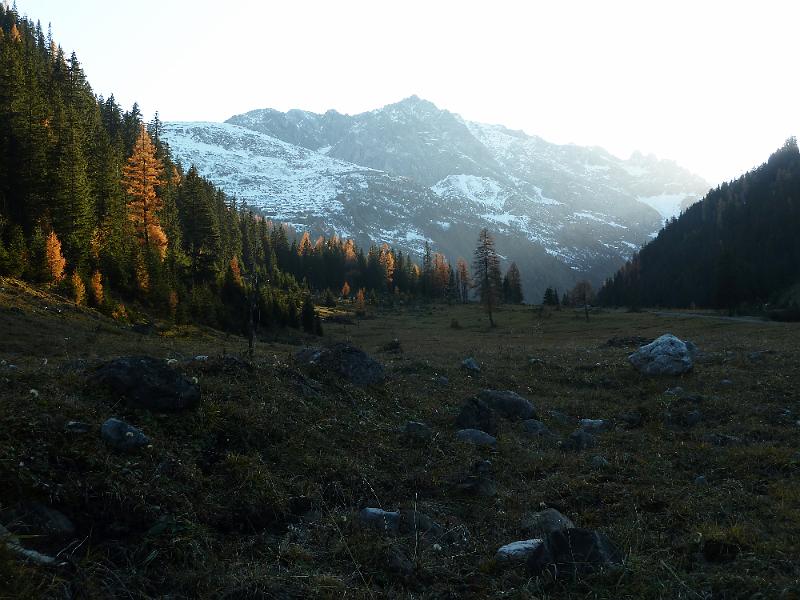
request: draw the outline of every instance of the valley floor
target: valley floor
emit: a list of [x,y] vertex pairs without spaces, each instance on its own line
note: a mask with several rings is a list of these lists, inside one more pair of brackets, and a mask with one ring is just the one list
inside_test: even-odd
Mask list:
[[[601,311],[584,321],[579,313],[512,306],[497,313],[495,330],[476,306],[401,308],[326,322],[324,340],[284,331],[258,343],[254,362],[222,360],[222,354],[244,357],[244,339],[197,327],[163,327],[139,332],[12,280],[0,280],[0,449],[0,523],[19,535],[21,544],[67,562],[59,568],[31,565],[0,545],[0,598],[787,598],[800,598],[800,401],[800,325],[701,319],[679,314]],[[579,526],[602,531],[625,553],[625,569],[573,578],[528,577],[523,565],[504,567],[493,558],[499,546],[526,538],[525,515],[545,507],[557,508]],[[127,408],[120,400],[86,383],[96,362],[134,353],[178,361],[176,368],[200,381],[204,398],[198,408],[168,415]],[[496,449],[480,449],[458,441],[455,420],[463,403],[484,388],[513,390],[531,400],[553,437],[530,437],[517,422],[501,419]],[[322,369],[298,365],[293,356],[302,346],[348,340],[386,365],[387,382],[359,388]],[[634,371],[625,358],[642,342],[668,332],[695,342],[702,352],[692,373],[681,377],[647,378]],[[438,537],[385,533],[360,526],[357,513],[365,507],[419,511],[443,526]],[[99,427],[109,416],[124,419],[144,430],[152,445],[130,454],[113,451],[100,440]],[[615,427],[598,435],[599,446],[576,453],[557,445],[577,428],[577,418],[610,419]],[[74,525],[74,532],[29,530],[18,516],[34,503],[61,511]],[[413,443],[399,433],[407,421],[424,421],[435,433],[429,441]],[[493,491],[465,487],[479,460],[488,460]],[[89,424],[88,434],[64,431],[68,420]],[[466,356],[480,363],[480,375],[459,368]]]

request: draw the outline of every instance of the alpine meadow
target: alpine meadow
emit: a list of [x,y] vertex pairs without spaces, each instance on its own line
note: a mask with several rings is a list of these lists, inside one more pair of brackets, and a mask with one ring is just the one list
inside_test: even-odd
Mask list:
[[189,1],[125,3],[0,0],[0,600],[397,598],[402,599],[800,599],[800,149],[800,84],[791,74],[797,9],[771,0],[757,6],[670,3],[427,3]]

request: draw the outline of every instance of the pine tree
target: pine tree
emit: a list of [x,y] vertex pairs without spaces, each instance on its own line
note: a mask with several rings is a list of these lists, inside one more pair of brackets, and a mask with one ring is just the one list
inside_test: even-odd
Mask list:
[[494,240],[485,227],[479,234],[478,245],[474,252],[473,262],[474,284],[479,293],[480,301],[488,315],[491,327],[494,327],[493,312],[499,303],[502,286],[499,259],[495,249]]
[[511,304],[521,304],[524,299],[522,290],[521,277],[519,270],[515,262],[512,262],[510,265],[504,278],[505,301]]

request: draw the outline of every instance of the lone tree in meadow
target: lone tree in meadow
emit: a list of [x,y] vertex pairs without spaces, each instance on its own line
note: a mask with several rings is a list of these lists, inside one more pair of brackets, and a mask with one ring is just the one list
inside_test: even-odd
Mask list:
[[478,292],[480,301],[488,315],[491,327],[496,327],[493,318],[493,311],[500,302],[502,291],[502,282],[498,256],[495,249],[494,240],[485,227],[479,234],[478,245],[474,251],[473,260],[474,285]]

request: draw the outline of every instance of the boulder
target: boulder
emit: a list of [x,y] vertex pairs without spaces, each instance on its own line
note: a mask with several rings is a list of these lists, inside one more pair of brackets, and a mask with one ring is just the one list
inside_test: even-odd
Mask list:
[[551,432],[543,422],[535,419],[529,419],[522,422],[522,429],[525,434],[536,437],[543,437],[552,436]]
[[499,548],[495,555],[495,560],[499,563],[511,563],[524,562],[545,542],[541,539],[530,539],[513,542],[505,545]]
[[483,431],[476,429],[462,429],[457,432],[457,436],[461,441],[473,444],[477,446],[488,446],[492,447],[496,446],[497,440],[496,438]]
[[407,509],[400,511],[399,532],[406,534],[411,534],[426,538],[438,537],[443,534],[444,528],[427,515],[421,512],[414,510]]
[[647,375],[679,375],[690,371],[693,367],[693,358],[696,353],[696,348],[693,344],[685,342],[671,334],[664,334],[649,344],[641,347],[628,357],[629,362],[640,372]]
[[571,528],[550,533],[544,541],[529,556],[526,564],[528,571],[531,575],[537,576],[550,569],[555,577],[565,575],[571,577],[604,569],[616,568],[622,564],[622,555],[613,543],[603,534],[594,530]]
[[543,539],[552,532],[573,528],[575,527],[574,523],[567,517],[554,508],[549,508],[542,511],[527,514],[523,516],[521,524],[522,529],[526,534]]
[[116,358],[103,364],[89,377],[91,382],[109,389],[115,394],[124,398],[130,407],[159,411],[176,411],[191,408],[199,403],[201,396],[200,387],[166,364],[162,360],[145,356]]
[[150,444],[150,439],[139,429],[121,420],[115,418],[111,418],[104,422],[101,428],[101,437],[108,445],[116,449],[127,451],[136,449]]
[[461,369],[470,372],[477,374],[481,373],[481,368],[474,358],[470,357],[464,359],[461,363]]
[[399,512],[392,511],[388,511],[378,508],[372,508],[368,507],[363,509],[359,513],[359,520],[364,526],[387,532],[396,532],[399,530],[401,517]]
[[537,417],[536,411],[531,402],[513,391],[483,390],[478,394],[478,398],[505,418],[516,420],[532,419]]
[[64,431],[68,433],[74,433],[79,434],[88,433],[90,430],[90,425],[83,422],[70,420],[66,423],[64,427]]
[[305,348],[298,352],[295,357],[300,364],[314,365],[333,372],[356,385],[365,386],[381,383],[385,378],[385,373],[383,365],[373,359],[363,351],[347,343],[342,342],[323,348]]
[[493,435],[498,434],[498,423],[495,411],[485,402],[477,398],[472,398],[464,403],[456,420],[456,424],[463,429],[479,429]]
[[568,439],[562,442],[562,449],[568,450],[579,451],[596,447],[598,443],[596,437],[582,429],[580,429],[570,434]]

